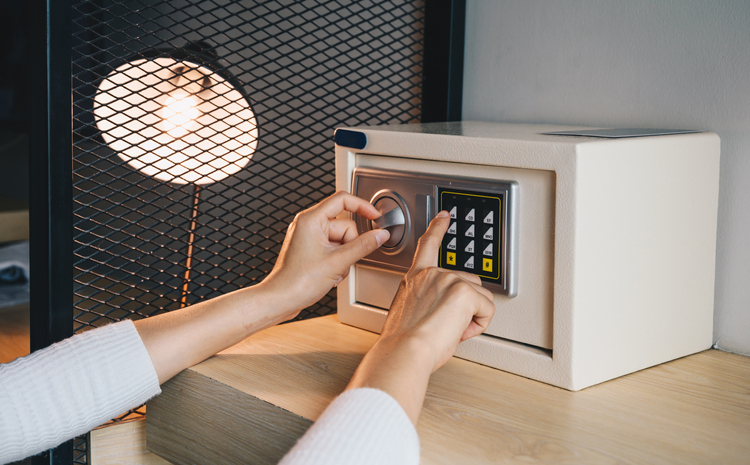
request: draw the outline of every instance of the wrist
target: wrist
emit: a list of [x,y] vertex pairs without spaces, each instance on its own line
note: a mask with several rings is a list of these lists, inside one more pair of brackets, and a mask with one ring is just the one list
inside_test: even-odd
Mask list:
[[434,363],[434,358],[419,338],[404,336],[386,336],[380,338],[365,356],[352,378],[346,390],[364,387],[379,389],[387,393],[400,404],[415,426],[416,426]]
[[426,372],[428,377],[434,371],[434,367],[436,360],[433,349],[429,341],[424,338],[410,334],[402,335],[382,335],[375,344],[371,350],[382,353],[401,358],[410,365],[411,369],[415,370],[420,373]]
[[292,300],[283,292],[264,282],[234,292],[226,296],[237,300],[229,304],[238,311],[238,321],[242,322],[243,327],[246,337],[270,327],[293,318],[299,313],[300,309],[294,306]]

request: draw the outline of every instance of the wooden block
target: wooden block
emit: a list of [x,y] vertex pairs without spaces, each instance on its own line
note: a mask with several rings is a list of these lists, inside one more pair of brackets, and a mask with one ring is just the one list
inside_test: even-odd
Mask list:
[[246,395],[199,373],[187,371],[163,386],[163,393],[148,403],[147,442],[149,450],[176,464],[195,464],[218,463],[224,464],[277,463],[313,422],[307,419],[254,397]]
[[169,462],[146,450],[146,419],[141,419],[99,428],[92,431],[90,437],[90,465],[169,465]]
[[[750,358],[711,350],[578,391],[571,392],[460,359],[454,358],[432,376],[418,427],[423,464],[490,463],[680,463],[747,463],[750,451]],[[164,393],[148,404],[148,449],[176,464],[201,463],[275,463],[342,390],[377,335],[340,324],[331,316],[278,326],[258,334],[204,362],[186,370],[162,387]]]

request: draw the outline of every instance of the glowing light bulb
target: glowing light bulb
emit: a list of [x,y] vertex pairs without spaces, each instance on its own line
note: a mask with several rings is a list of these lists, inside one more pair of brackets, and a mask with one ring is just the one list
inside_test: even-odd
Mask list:
[[108,146],[131,167],[146,176],[172,183],[205,185],[218,182],[241,171],[251,160],[258,144],[258,130],[257,121],[246,97],[219,73],[211,69],[192,62],[180,61],[167,57],[159,57],[152,59],[137,59],[124,64],[113,71],[100,83],[94,102],[96,124]]
[[195,98],[182,93],[176,93],[169,96],[164,105],[162,113],[165,128],[168,134],[174,138],[180,138],[187,134],[194,125],[200,114],[198,108],[198,104]]

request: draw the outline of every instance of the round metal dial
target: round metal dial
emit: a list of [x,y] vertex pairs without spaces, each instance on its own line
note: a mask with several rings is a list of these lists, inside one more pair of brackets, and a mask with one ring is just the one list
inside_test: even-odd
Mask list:
[[386,254],[391,255],[399,253],[404,247],[408,241],[409,235],[411,231],[411,220],[408,208],[403,198],[398,193],[385,189],[376,193],[369,202],[381,212],[382,216],[376,220],[366,221],[366,227],[368,230],[377,229],[387,229],[390,234],[390,238],[381,246],[380,251]]
[[397,247],[404,237],[406,227],[403,212],[397,202],[392,197],[382,197],[373,205],[380,211],[384,218],[389,217],[396,217],[400,216],[400,221],[389,221],[379,225],[377,221],[371,221],[371,228],[374,229],[381,227],[388,230],[391,236],[383,245],[383,247],[392,248]]

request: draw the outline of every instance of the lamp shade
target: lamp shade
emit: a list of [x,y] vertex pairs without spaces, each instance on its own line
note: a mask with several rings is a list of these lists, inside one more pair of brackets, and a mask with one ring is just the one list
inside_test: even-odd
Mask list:
[[139,58],[119,66],[102,80],[95,95],[93,111],[97,127],[107,145],[132,167],[143,174],[160,180],[178,184],[194,183],[200,185],[216,182],[236,173],[248,164],[257,147],[258,129],[255,116],[247,100],[231,81],[210,67],[187,60],[164,56],[150,58]]

